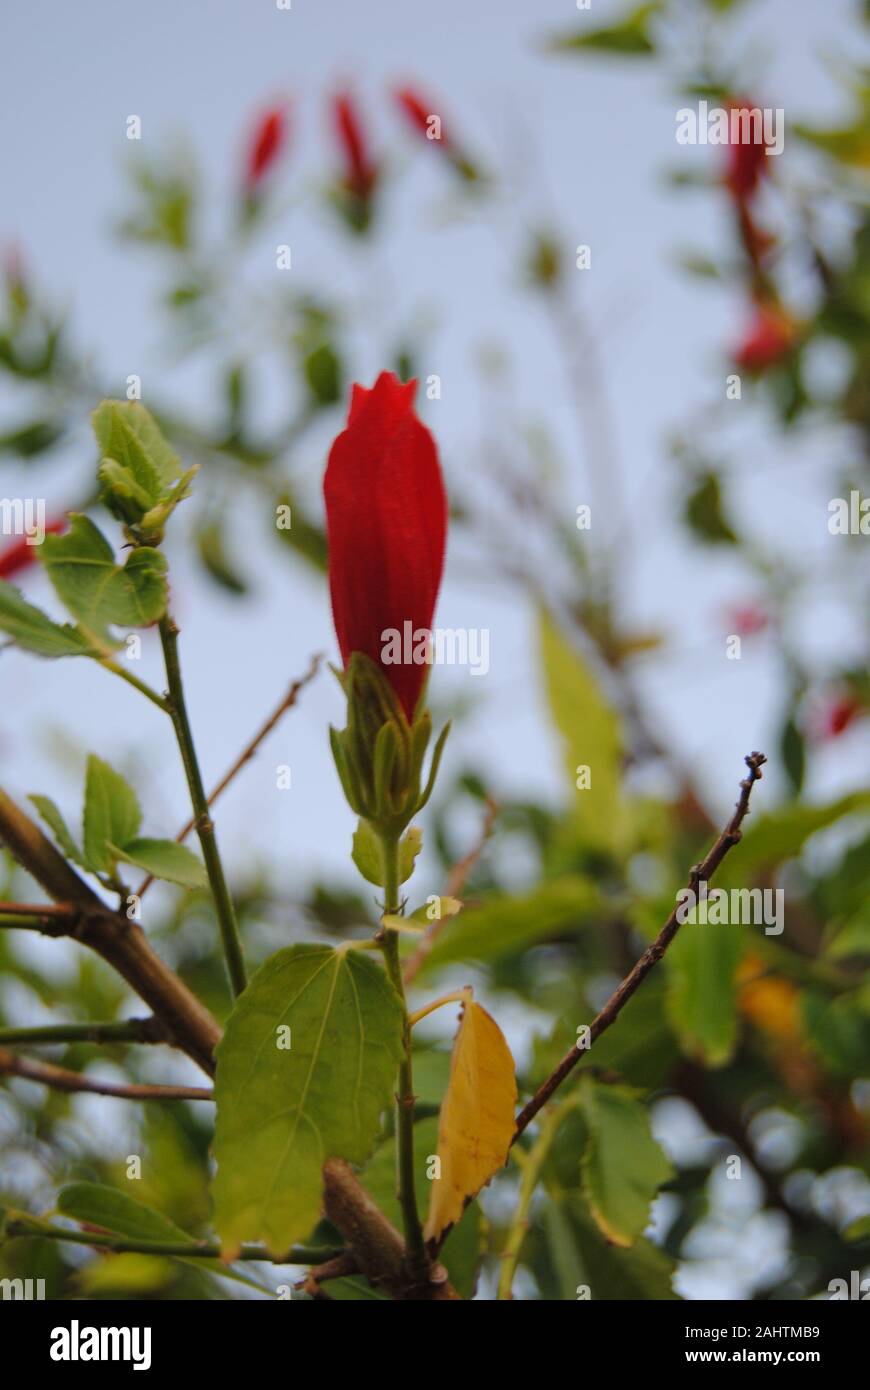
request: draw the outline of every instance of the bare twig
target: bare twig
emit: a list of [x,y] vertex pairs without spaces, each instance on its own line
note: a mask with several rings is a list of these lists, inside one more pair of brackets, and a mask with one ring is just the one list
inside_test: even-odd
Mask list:
[[0,1044],[30,1045],[39,1043],[58,1045],[80,1043],[102,1044],[125,1043],[150,1044],[164,1043],[169,1040],[166,1029],[161,1020],[154,1016],[144,1018],[136,1018],[106,1022],[78,1023],[65,1023],[41,1026],[0,1028]]
[[20,1056],[0,1046],[0,1074],[18,1076],[58,1090],[69,1092],[91,1093],[106,1096],[140,1100],[213,1100],[213,1092],[208,1088],[168,1085],[151,1085],[128,1083],[116,1083],[86,1076],[53,1064]]
[[[303,676],[294,680],[280,703],[267,719],[224,775],[208,795],[207,804],[210,809],[247,762],[251,760],[262,743],[275,727],[285,712],[294,706],[301,691],[317,674],[323,655],[319,653],[312,657],[309,667]],[[196,827],[195,818],[191,817],[174,838],[181,844]],[[140,900],[153,882],[153,876],[149,874],[135,892]]]
[[[485,816],[479,837],[467,854],[452,867],[448,876],[445,895],[456,898],[460,896],[492,833],[499,810],[499,806],[492,797],[487,796]],[[417,949],[406,961],[403,968],[403,982],[406,987],[413,982],[432,950],[445,920],[441,919],[432,922]]]
[[[664,954],[679,930],[680,922],[675,907],[653,943],[644,952],[589,1026],[588,1040],[583,1048],[573,1045],[518,1116],[513,1142],[521,1135],[562,1082],[585,1055],[591,1045],[615,1020],[624,1006]],[[750,774],[740,783],[741,790],[734,814],[704,859],[691,869],[688,886],[695,893],[699,883],[708,881],[732,847],[741,841],[742,824],[748,812],[751,788],[762,777],[761,767],[766,761],[765,755],[755,751],[745,759]]]

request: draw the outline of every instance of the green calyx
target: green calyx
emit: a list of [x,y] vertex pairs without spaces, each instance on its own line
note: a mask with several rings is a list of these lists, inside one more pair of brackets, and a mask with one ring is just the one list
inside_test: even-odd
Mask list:
[[339,677],[347,697],[348,723],[342,732],[330,727],[332,752],[346,798],[352,810],[383,836],[396,839],[430,798],[449,728],[446,724],[434,747],[428,777],[423,785],[423,762],[432,732],[431,718],[427,710],[418,713],[410,724],[393,690],[379,666],[362,653],[353,653],[346,671]]

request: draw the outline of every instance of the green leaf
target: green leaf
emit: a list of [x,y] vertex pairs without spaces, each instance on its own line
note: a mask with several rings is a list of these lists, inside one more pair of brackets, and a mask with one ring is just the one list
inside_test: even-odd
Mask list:
[[60,811],[51,798],[37,794],[31,794],[29,798],[54,835],[59,846],[66,858],[84,867],[84,856],[72,836]]
[[579,51],[603,52],[622,57],[648,56],[655,52],[655,45],[649,31],[650,20],[662,9],[661,0],[652,0],[633,9],[614,25],[591,28],[586,27],[553,37],[548,44],[549,49],[556,52]]
[[479,907],[465,909],[461,916],[453,917],[441,929],[420,973],[457,961],[492,961],[528,948],[535,943],[564,933],[573,936],[588,920],[602,921],[603,905],[599,892],[592,880],[583,877],[567,875],[547,883],[532,893],[520,896],[493,896]]
[[340,399],[342,390],[342,375],[341,364],[333,347],[327,343],[323,343],[308,354],[304,360],[304,374],[313,400],[319,407],[326,407],[334,404]]
[[591,1077],[584,1077],[580,1090],[580,1106],[588,1128],[588,1138],[581,1165],[582,1186],[593,1217],[605,1237],[615,1245],[630,1247],[649,1224],[651,1203],[659,1187],[673,1175],[671,1164],[652,1136],[646,1108],[628,1088],[600,1084]]
[[739,850],[730,864],[727,860],[718,878],[724,882],[734,879],[744,882],[762,870],[769,869],[798,856],[813,835],[851,814],[866,813],[870,808],[870,791],[863,790],[850,793],[833,802],[820,805],[790,804],[772,814],[761,816],[745,831]]
[[734,977],[744,944],[743,928],[730,923],[697,923],[687,920],[681,927],[666,956],[667,988],[667,1012],[685,1054],[712,1067],[721,1066],[730,1059],[737,1041],[737,1022],[734,993]]
[[214,517],[196,531],[195,540],[199,557],[209,575],[225,590],[234,595],[241,595],[247,593],[248,585],[236,567],[228,552],[224,528],[219,517]]
[[[76,1221],[97,1227],[132,1241],[149,1241],[160,1244],[193,1243],[196,1239],[163,1214],[117,1189],[94,1183],[80,1182],[63,1187],[58,1196],[57,1209],[62,1214]],[[168,1258],[203,1273],[207,1273],[262,1289],[262,1285],[217,1259],[195,1256],[169,1256]]]
[[[623,823],[620,789],[622,738],[619,719],[602,694],[595,678],[546,613],[541,612],[539,626],[539,636],[548,702],[553,720],[564,742],[564,763],[574,799],[574,817],[585,842],[592,846],[613,849],[619,844]],[[588,781],[589,785],[576,785]]]
[[203,863],[192,851],[175,841],[149,838],[135,838],[120,846],[111,845],[110,850],[116,859],[132,864],[157,878],[191,888],[200,887],[206,884],[207,876]]
[[687,525],[701,541],[711,544],[736,544],[737,536],[725,513],[719,476],[711,471],[700,476],[686,501],[684,516]]
[[357,868],[366,881],[378,887],[384,887],[385,875],[380,838],[369,822],[361,817],[353,834],[352,849],[352,859]]
[[558,1269],[564,1299],[576,1299],[580,1287],[588,1287],[593,1301],[671,1300],[678,1297],[671,1288],[675,1265],[665,1254],[648,1240],[641,1237],[628,1249],[615,1246],[605,1239],[590,1216],[585,1202],[579,1194],[572,1194],[563,1201],[549,1203],[544,1212],[544,1222],[548,1240],[548,1261]]
[[95,655],[98,649],[95,644],[70,625],[61,625],[54,622],[39,609],[27,603],[18,590],[4,580],[0,580],[0,631],[4,632],[20,647],[41,656],[52,658],[81,655]]
[[401,885],[413,875],[416,859],[422,848],[423,833],[421,827],[411,826],[403,836],[399,846],[399,881]]
[[148,506],[153,506],[182,474],[181,461],[168,444],[150,412],[140,402],[105,400],[93,413],[92,422],[101,456],[113,460],[128,476],[147,500]]
[[81,1182],[65,1186],[59,1193],[57,1207],[59,1212],[75,1220],[99,1227],[129,1239],[167,1243],[193,1242],[194,1238],[167,1217],[117,1189],[95,1183]]
[[42,545],[42,560],[59,597],[87,634],[91,634],[109,645],[117,645],[107,632],[108,625],[127,626],[146,626],[158,620],[165,612],[167,597],[167,559],[158,551],[149,547],[134,548],[123,567],[117,564],[111,546],[96,526],[82,514],[71,514],[69,531],[63,535],[47,535]]
[[116,846],[123,846],[135,836],[141,821],[141,813],[136,794],[123,777],[97,756],[91,753],[87,764],[83,821],[83,845],[88,867],[97,872],[111,873],[117,856]]
[[[255,974],[236,1004],[217,1052],[215,1156],[218,1170],[214,1186],[215,1220],[225,1248],[232,1253],[244,1239],[261,1239],[274,1255],[308,1234],[317,1221],[321,1203],[322,1165],[330,1155],[362,1164],[372,1151],[384,1112],[390,1103],[402,1049],[403,1013],[400,999],[379,964],[363,951],[297,944],[274,954]],[[283,1046],[285,1026],[290,1029],[290,1049]]]

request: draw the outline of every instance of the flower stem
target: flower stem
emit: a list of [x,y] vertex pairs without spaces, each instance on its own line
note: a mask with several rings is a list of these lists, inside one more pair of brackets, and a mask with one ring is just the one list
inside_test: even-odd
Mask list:
[[94,658],[106,669],[119,677],[136,689],[165,713],[169,711],[166,699],[146,683],[134,674],[123,667],[120,663],[108,658]]
[[502,1260],[497,1294],[497,1300],[509,1300],[513,1297],[512,1286],[522,1248],[529,1226],[529,1212],[543,1165],[568,1105],[554,1105],[541,1116],[539,1135],[523,1162],[518,1204],[501,1256]]
[[232,991],[236,997],[244,990],[247,981],[234,906],[228,888],[218,848],[214,825],[210,817],[207,797],[198,762],[186,705],[177,646],[178,628],[168,613],[161,619],[159,626],[168,686],[167,704],[175,731],[188,783],[195,824],[214,900]]
[[[428,1262],[416,1198],[413,1134],[415,1097],[414,1093],[411,1056],[411,1029],[405,998],[399,954],[399,934],[394,928],[383,926],[379,935],[388,974],[402,1002],[403,1014],[403,1059],[400,1065],[396,1098],[396,1151],[397,1193],[402,1213],[409,1274],[414,1280],[426,1280],[428,1276]],[[399,842],[397,837],[388,840],[385,835],[382,839],[383,858],[385,869],[385,916],[397,914],[399,910]]]

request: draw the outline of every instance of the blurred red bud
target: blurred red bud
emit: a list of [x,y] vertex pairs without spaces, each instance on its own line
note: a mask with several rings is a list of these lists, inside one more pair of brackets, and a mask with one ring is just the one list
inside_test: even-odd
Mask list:
[[[38,544],[24,536],[17,538],[0,551],[0,578],[8,580],[22,573],[35,564],[38,558]],[[45,532],[54,534],[63,531],[67,525],[66,516],[46,523]]]
[[724,181],[732,196],[739,204],[743,204],[755,194],[762,180],[770,171],[770,159],[766,152],[767,146],[760,128],[761,121],[753,122],[749,112],[761,110],[745,98],[729,102],[728,112],[738,111],[744,113],[746,122],[753,135],[761,137],[747,142],[734,142],[727,145],[726,165]]
[[377,170],[370,157],[356,104],[348,92],[337,94],[333,103],[333,114],[336,133],[344,157],[345,167],[343,182],[347,190],[364,202],[370,195],[377,180]]
[[760,372],[784,358],[794,347],[798,333],[798,324],[778,305],[758,302],[755,306],[754,317],[744,337],[733,353],[733,359],[737,365],[751,372]]
[[820,711],[816,729],[818,739],[829,740],[839,737],[859,716],[867,712],[856,696],[850,694],[833,697]]
[[275,163],[284,148],[287,137],[287,116],[285,104],[272,106],[261,115],[254,129],[249,143],[246,164],[246,185],[249,190],[257,186]]
[[729,631],[737,635],[746,637],[755,635],[765,630],[768,625],[769,617],[765,610],[759,605],[750,603],[732,608],[728,611],[726,618]]
[[412,127],[424,136],[427,140],[438,143],[445,149],[449,148],[449,142],[444,132],[440,117],[413,88],[406,87],[395,91],[395,99]]

